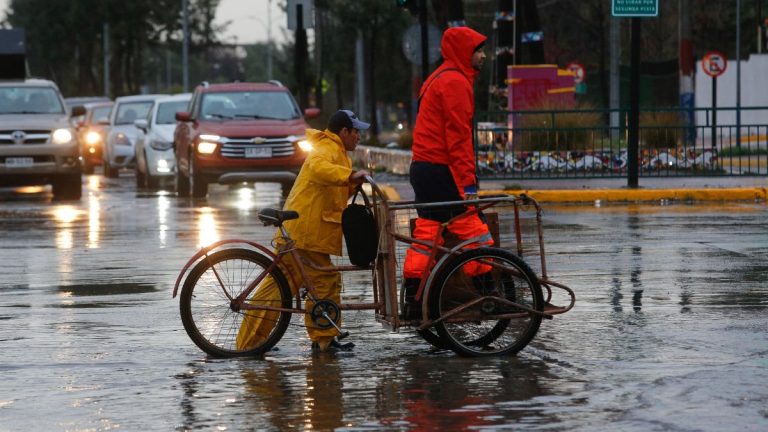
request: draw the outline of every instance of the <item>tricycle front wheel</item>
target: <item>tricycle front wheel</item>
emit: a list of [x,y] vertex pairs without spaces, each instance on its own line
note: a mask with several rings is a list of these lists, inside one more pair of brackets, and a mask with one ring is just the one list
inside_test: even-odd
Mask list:
[[446,264],[440,272],[428,293],[430,319],[437,320],[435,326],[441,342],[460,355],[469,356],[512,355],[524,348],[535,336],[540,326],[544,304],[541,288],[536,275],[524,261],[503,249],[495,248],[478,248],[463,253]]

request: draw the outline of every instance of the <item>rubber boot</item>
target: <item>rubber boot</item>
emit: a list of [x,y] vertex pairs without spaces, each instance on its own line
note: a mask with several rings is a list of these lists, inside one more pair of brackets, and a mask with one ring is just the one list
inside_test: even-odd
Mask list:
[[415,299],[421,279],[416,278],[406,278],[403,282],[403,288],[405,292],[405,302],[403,312],[403,318],[408,320],[417,319],[421,316],[421,302]]

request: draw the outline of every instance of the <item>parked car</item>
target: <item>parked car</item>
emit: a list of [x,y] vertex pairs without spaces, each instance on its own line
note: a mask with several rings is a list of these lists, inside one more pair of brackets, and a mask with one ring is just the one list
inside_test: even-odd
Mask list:
[[119,169],[128,167],[134,163],[135,155],[135,141],[138,130],[134,124],[135,119],[146,118],[156,98],[168,96],[164,94],[152,94],[150,95],[138,95],[118,97],[110,115],[109,129],[102,156],[104,175],[111,178],[119,176]]
[[[13,81],[0,81],[0,163],[0,186],[52,185],[54,199],[80,199],[82,194],[82,169],[80,161],[80,153],[74,129],[70,126],[70,117],[57,85],[51,81],[38,79],[28,79]],[[82,106],[72,108],[72,116],[80,116],[85,112]]]
[[304,118],[318,116],[318,108],[308,108],[303,115],[290,91],[276,80],[268,83],[256,83],[200,84],[194,91],[188,112],[176,113],[178,123],[174,137],[174,144],[177,163],[176,185],[179,196],[205,197],[210,183],[229,184],[243,182],[280,182],[286,190],[291,187],[311,147],[304,135],[308,126]]
[[93,174],[95,166],[102,164],[102,156],[104,144],[107,135],[109,122],[109,117],[114,103],[110,101],[104,102],[88,103],[84,105],[85,113],[76,124],[77,136],[80,148],[83,165],[83,172],[87,174]]
[[[89,96],[81,97],[71,97],[63,98],[68,111],[71,115],[72,108],[79,106],[85,106],[91,104],[103,102],[112,102],[108,97],[96,96]],[[76,116],[72,116],[73,119],[82,120]]]
[[175,113],[187,111],[192,94],[181,94],[156,99],[147,119],[139,119],[134,122],[139,131],[136,141],[136,162],[135,166],[137,187],[155,189],[159,186],[163,178],[175,179],[176,163],[173,147],[173,137],[176,126]]

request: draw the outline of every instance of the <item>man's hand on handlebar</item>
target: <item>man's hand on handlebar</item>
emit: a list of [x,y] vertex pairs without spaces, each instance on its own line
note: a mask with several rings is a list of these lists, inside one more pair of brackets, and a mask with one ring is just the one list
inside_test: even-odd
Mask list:
[[359,171],[354,171],[350,174],[349,179],[350,183],[355,184],[361,184],[365,182],[365,178],[366,176],[370,176],[370,173],[365,170],[357,170]]

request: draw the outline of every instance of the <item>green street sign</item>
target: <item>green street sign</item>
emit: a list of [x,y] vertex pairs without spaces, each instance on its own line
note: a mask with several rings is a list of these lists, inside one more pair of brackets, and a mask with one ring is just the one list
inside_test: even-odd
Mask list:
[[612,15],[616,17],[657,17],[659,12],[658,4],[658,0],[612,0]]

